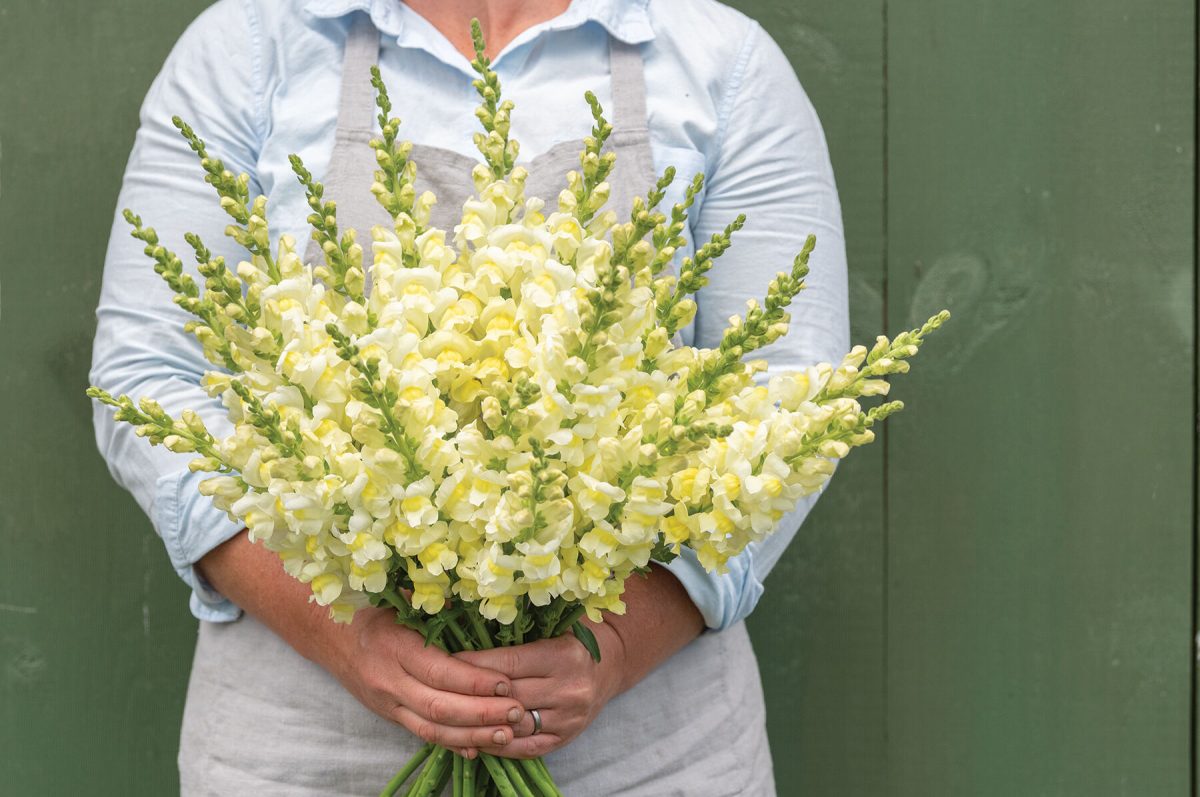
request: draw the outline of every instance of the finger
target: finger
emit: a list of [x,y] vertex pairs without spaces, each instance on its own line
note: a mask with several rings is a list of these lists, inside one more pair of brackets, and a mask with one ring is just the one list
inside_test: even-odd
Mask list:
[[403,701],[407,707],[426,719],[438,724],[464,727],[494,725],[515,725],[523,719],[526,713],[520,703],[512,698],[471,696],[435,689],[413,679],[409,681],[403,692]]
[[508,758],[527,759],[542,757],[564,745],[568,741],[552,733],[542,733],[537,735],[514,739],[510,744],[503,746],[484,746],[479,748],[481,752]]
[[454,748],[484,748],[503,750],[513,739],[512,728],[507,726],[478,727],[461,727],[438,724],[425,718],[403,705],[397,705],[390,713],[392,719],[423,740],[445,747]]
[[574,661],[573,657],[563,657],[561,640],[541,640],[536,642],[513,646],[508,646],[476,651],[465,651],[452,656],[457,660],[494,671],[506,674],[512,678],[541,677],[552,675],[558,669]]
[[[563,713],[553,709],[539,709],[539,715],[541,722],[541,728],[539,733],[548,733],[554,731],[566,730],[568,719]],[[535,724],[532,712],[526,711],[522,719],[512,726],[517,739],[534,735]]]
[[539,708],[544,718],[546,709],[558,708],[569,701],[565,693],[569,692],[566,682],[562,679],[546,677],[520,678],[512,680],[513,700],[527,710],[531,708]]
[[465,695],[506,697],[512,694],[511,679],[502,672],[485,668],[464,660],[460,660],[437,649],[422,647],[416,650],[409,649],[401,666],[419,682],[435,689],[454,692]]

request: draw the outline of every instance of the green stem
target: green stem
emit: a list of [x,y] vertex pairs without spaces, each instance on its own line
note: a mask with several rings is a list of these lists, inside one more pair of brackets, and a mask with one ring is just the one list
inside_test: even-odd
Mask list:
[[562,797],[544,765],[541,758],[536,759],[525,759],[518,762],[519,766],[523,769],[528,778],[540,791],[543,797]]
[[524,644],[524,634],[522,622],[523,618],[522,615],[523,613],[519,604],[518,605],[518,615],[512,626],[514,644]]
[[475,649],[470,640],[458,623],[452,619],[445,624],[459,643],[462,650],[473,650]]
[[465,759],[461,756],[455,755],[453,761],[452,790],[452,797],[463,797],[464,766],[463,766]]
[[474,632],[476,641],[482,649],[492,649],[494,646],[491,636],[481,616],[475,611],[468,607],[465,611],[472,625]]
[[542,612],[539,627],[540,638],[545,639],[550,638],[567,604],[560,598],[556,598],[553,603]]
[[538,797],[528,785],[521,769],[513,759],[505,758],[501,758],[500,762],[514,787],[520,797]]
[[464,762],[462,787],[463,797],[477,797],[476,776],[478,761],[469,759]]
[[394,794],[420,765],[425,761],[433,751],[434,745],[430,743],[423,746],[395,776],[389,782],[381,793],[380,797],[393,797]]
[[519,797],[518,793],[513,786],[508,777],[503,766],[498,758],[482,752],[480,756],[497,789],[499,790],[501,797]]
[[[408,788],[404,793],[404,797],[415,797],[419,793],[428,777],[431,768],[433,763],[433,752],[426,761],[424,765],[412,784],[410,784]],[[436,746],[434,752],[436,753]]]
[[543,758],[539,757],[539,758],[529,760],[529,762],[536,771],[538,771],[545,780],[547,780],[557,793],[557,787],[553,785],[553,780],[544,762]]
[[438,792],[438,787],[447,768],[448,762],[447,756],[454,755],[447,748],[436,747],[420,777],[410,792],[411,797],[430,797]]
[[451,751],[447,750],[447,756],[440,765],[437,778],[432,789],[428,792],[428,797],[436,797],[442,794],[446,785],[451,779],[453,772],[452,760],[459,757]]
[[556,637],[565,634],[574,624],[577,621],[584,615],[586,610],[583,606],[576,606],[559,622],[552,633],[551,637]]

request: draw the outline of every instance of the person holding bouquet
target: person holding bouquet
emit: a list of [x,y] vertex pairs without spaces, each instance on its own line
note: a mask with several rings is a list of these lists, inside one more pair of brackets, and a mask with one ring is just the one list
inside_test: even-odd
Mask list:
[[[432,223],[448,229],[470,193],[473,150],[471,18],[481,20],[494,68],[519,107],[512,126],[523,142],[529,196],[555,197],[588,132],[582,95],[591,88],[610,111],[614,130],[607,147],[618,156],[608,205],[623,214],[665,168],[708,175],[690,213],[687,254],[743,211],[746,225],[697,298],[696,319],[680,332],[685,344],[716,347],[729,316],[739,314],[814,233],[820,238],[805,289],[792,304],[792,334],[762,351],[770,374],[840,359],[849,346],[845,255],[839,206],[824,136],[813,108],[779,48],[754,21],[711,0],[453,0],[218,0],[184,32],[148,93],[118,206],[146,208],[164,240],[192,230],[235,264],[239,259],[188,146],[169,122],[178,113],[203,133],[210,149],[270,200],[276,234],[306,240],[306,196],[293,178],[288,153],[299,153],[338,203],[339,224],[364,231],[389,219],[365,190],[377,165],[368,141],[378,133],[368,69],[377,65],[393,96],[420,169],[418,183],[438,196]],[[97,404],[96,439],[117,481],[130,490],[151,518],[177,571],[192,589],[191,609],[201,622],[182,729],[179,766],[183,794],[372,794],[425,739],[473,757],[482,752],[515,759],[545,756],[560,789],[568,795],[774,795],[758,667],[743,622],[763,592],[762,582],[817,498],[804,498],[774,534],[732,559],[726,574],[707,573],[692,551],[627,582],[625,614],[591,626],[603,655],[597,663],[572,636],[452,655],[429,645],[385,608],[361,609],[350,625],[336,625],[280,563],[199,493],[185,457],[139,443],[131,429]],[[115,392],[154,396],[169,410],[195,409],[213,431],[228,426],[224,408],[198,384],[207,366],[195,341],[182,332],[183,311],[160,300],[162,287],[118,217],[107,253],[91,378]],[[668,189],[664,207],[684,200],[685,179]]]

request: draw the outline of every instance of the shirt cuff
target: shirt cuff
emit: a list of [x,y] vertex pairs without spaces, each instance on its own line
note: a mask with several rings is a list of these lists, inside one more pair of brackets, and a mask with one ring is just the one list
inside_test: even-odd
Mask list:
[[242,527],[229,519],[226,513],[214,507],[210,499],[200,494],[198,484],[212,474],[201,472],[194,473],[186,469],[165,475],[156,480],[152,516],[155,530],[163,540],[172,565],[181,578],[193,590],[188,604],[192,613],[198,619],[213,622],[231,622],[241,617],[241,610],[205,581],[194,565],[210,551],[239,533]]
[[748,548],[728,561],[728,571],[723,574],[708,571],[701,565],[695,552],[684,545],[679,556],[665,566],[678,579],[701,614],[708,630],[724,630],[750,614],[765,589],[756,577],[752,566],[754,549]]

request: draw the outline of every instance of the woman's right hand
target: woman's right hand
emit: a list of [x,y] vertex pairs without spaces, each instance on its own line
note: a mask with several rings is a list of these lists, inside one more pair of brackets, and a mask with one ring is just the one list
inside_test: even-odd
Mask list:
[[337,652],[324,665],[363,705],[385,718],[402,725],[421,739],[474,756],[475,748],[505,746],[514,739],[514,727],[524,718],[524,709],[512,696],[512,681],[502,673],[466,663],[432,646],[425,646],[421,634],[395,623],[393,609],[361,609],[333,649]]
[[309,601],[311,590],[285,573],[277,555],[249,541],[245,530],[205,555],[197,565],[202,575],[217,591],[260,620],[300,654],[328,670],[362,704],[384,718],[401,725],[420,738],[474,757],[477,747],[503,747],[514,739],[514,727],[524,718],[525,710],[513,697],[513,685],[508,675],[454,658],[436,647],[426,647],[420,634],[396,623],[391,609],[371,608],[360,610],[349,625],[334,624],[329,618],[327,609]]

